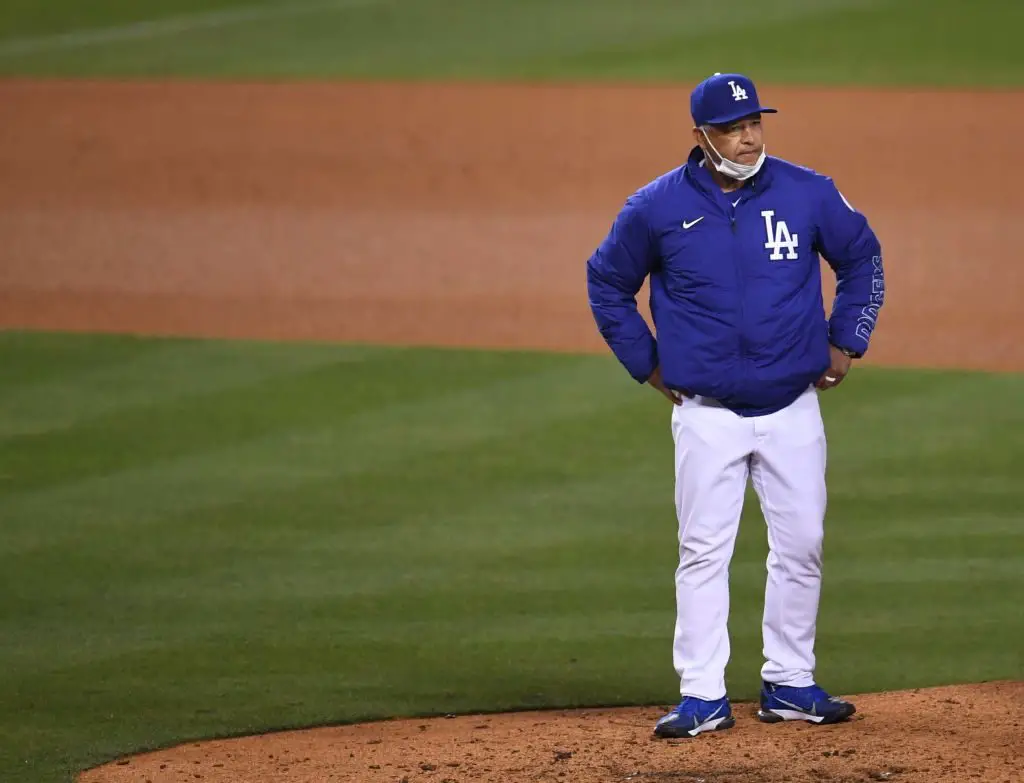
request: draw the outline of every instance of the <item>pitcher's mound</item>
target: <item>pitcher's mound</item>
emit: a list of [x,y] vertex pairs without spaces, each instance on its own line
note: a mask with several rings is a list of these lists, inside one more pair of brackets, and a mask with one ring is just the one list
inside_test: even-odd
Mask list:
[[845,783],[878,781],[943,783],[976,779],[988,783],[1017,783],[1024,779],[1024,682],[1004,682],[856,696],[858,714],[848,723],[822,727],[799,723],[764,725],[755,720],[753,704],[735,704],[736,728],[684,741],[652,740],[651,728],[664,709],[654,708],[570,710],[389,721],[193,744],[123,760],[85,773],[81,783],[265,783],[319,783],[329,781],[435,783],[547,781],[581,783],[616,781],[699,783],[795,783],[833,781]]

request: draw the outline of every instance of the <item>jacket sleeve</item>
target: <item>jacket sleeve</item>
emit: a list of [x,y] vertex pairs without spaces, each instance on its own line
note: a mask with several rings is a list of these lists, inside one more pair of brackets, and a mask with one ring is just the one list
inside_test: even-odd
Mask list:
[[656,342],[647,323],[637,308],[636,296],[655,263],[656,249],[646,217],[642,197],[635,193],[627,201],[615,219],[609,232],[587,262],[587,286],[591,311],[601,334],[617,358],[635,380],[641,383],[646,382],[658,364]]
[[836,274],[836,293],[829,321],[830,342],[839,347],[866,354],[885,296],[885,285],[881,245],[865,217],[852,206],[839,191],[831,178],[824,178],[819,204],[819,216],[816,239],[817,249]]

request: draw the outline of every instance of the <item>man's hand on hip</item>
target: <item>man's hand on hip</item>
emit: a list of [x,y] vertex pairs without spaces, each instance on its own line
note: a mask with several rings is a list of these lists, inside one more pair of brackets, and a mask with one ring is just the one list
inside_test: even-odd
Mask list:
[[680,405],[682,401],[682,394],[666,387],[662,378],[660,367],[657,367],[648,379],[647,383],[659,391],[675,405]]
[[838,386],[850,371],[852,359],[842,351],[834,346],[830,346],[830,367],[819,379],[815,384],[818,389],[825,390]]

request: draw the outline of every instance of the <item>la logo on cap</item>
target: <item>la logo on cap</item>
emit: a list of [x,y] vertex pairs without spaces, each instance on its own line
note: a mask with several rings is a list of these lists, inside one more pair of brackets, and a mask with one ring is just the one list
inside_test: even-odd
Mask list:
[[761,106],[755,85],[749,77],[741,73],[725,72],[717,72],[698,84],[690,94],[690,103],[691,115],[696,126],[711,125],[725,126],[743,117],[761,113],[775,113],[775,109]]

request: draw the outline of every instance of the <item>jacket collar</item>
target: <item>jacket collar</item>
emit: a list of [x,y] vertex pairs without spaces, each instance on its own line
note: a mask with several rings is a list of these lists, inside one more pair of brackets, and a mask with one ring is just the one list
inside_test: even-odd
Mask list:
[[[709,173],[704,153],[699,145],[695,145],[689,154],[686,165],[686,171],[690,180],[709,195],[715,197],[722,192]],[[772,156],[767,156],[761,170],[753,177],[747,183],[755,193],[759,193],[768,188],[772,179]]]

